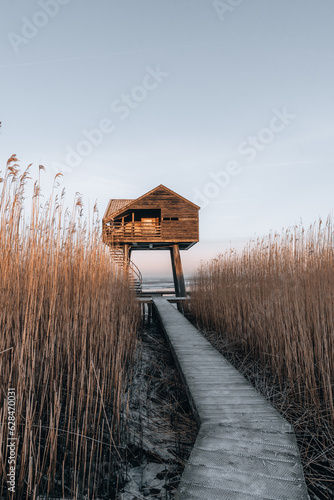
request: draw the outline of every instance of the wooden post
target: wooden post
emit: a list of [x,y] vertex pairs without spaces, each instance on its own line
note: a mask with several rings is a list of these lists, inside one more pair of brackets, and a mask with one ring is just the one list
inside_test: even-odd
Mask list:
[[178,297],[180,296],[178,280],[177,279],[175,264],[174,260],[173,247],[170,247],[171,261],[172,267],[173,277],[175,292],[176,297]]
[[128,271],[129,263],[130,249],[130,245],[128,244],[124,244],[124,268],[127,273]]
[[173,272],[173,275],[175,290],[176,297],[186,297],[186,291],[184,279],[180,254],[179,248],[179,244],[173,244],[170,249],[171,255],[171,260]]

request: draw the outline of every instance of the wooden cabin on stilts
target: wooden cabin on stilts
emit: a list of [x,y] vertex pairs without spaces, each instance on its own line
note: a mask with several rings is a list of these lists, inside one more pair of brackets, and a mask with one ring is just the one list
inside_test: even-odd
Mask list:
[[115,260],[130,273],[129,275],[138,293],[141,289],[141,274],[131,260],[131,252],[137,250],[164,250],[170,252],[176,297],[186,297],[186,290],[181,259],[180,250],[187,250],[199,241],[199,207],[163,185],[159,186],[136,199],[114,199],[110,200],[103,218],[103,242],[111,247]]

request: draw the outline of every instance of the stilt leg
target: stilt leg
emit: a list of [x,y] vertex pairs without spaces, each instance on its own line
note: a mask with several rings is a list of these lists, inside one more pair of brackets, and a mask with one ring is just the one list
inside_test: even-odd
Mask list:
[[[183,272],[182,265],[179,248],[178,244],[174,244],[170,249],[171,253],[171,259],[173,272],[173,276],[175,289],[175,293],[176,297],[186,297],[186,291]],[[178,303],[178,310],[182,312],[183,309],[181,304]]]
[[178,297],[180,296],[179,285],[176,272],[175,261],[173,247],[170,248],[171,260],[172,268],[175,293],[176,297]]

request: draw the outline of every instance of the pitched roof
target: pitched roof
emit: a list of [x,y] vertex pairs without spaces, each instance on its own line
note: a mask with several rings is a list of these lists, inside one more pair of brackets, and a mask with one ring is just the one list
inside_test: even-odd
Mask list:
[[[130,206],[134,203],[136,203],[140,200],[157,190],[162,188],[197,208],[200,209],[200,207],[192,202],[183,197],[165,186],[161,184],[160,185],[151,190],[143,195],[136,199],[129,200],[119,199],[120,200],[114,199],[110,200],[107,209],[105,213],[104,218],[111,215],[115,216],[122,212],[124,207]],[[118,202],[122,203],[115,209],[111,210],[110,207],[114,207],[114,202],[116,207]]]
[[111,215],[129,204],[135,200],[132,199],[110,199],[107,208],[104,215],[104,218]]

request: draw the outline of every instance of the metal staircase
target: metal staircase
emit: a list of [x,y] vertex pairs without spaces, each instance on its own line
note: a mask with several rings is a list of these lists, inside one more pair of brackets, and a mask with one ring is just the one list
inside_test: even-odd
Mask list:
[[114,245],[110,248],[111,254],[112,259],[118,267],[123,275],[127,274],[127,278],[130,284],[130,288],[136,292],[136,294],[140,294],[142,290],[142,275],[138,267],[130,260],[126,261],[123,247]]

